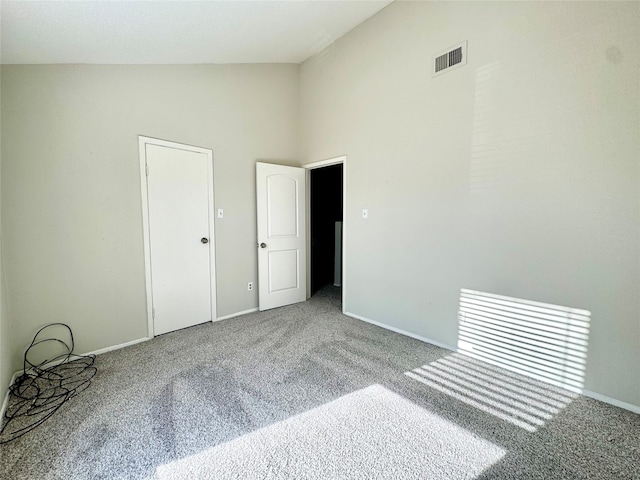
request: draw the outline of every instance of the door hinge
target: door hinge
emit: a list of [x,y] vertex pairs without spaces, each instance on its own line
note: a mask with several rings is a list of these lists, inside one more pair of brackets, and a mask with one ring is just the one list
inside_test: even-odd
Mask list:
[[146,177],[147,176],[149,175],[149,167],[147,163],[145,166]]
[[153,307],[152,310],[152,319],[155,319],[155,307]]

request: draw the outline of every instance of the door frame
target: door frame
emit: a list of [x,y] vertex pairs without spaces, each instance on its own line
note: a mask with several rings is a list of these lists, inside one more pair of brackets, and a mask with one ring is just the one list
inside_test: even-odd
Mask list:
[[347,158],[346,154],[340,156],[301,165],[306,171],[306,214],[307,219],[306,223],[307,235],[307,299],[311,298],[311,235],[310,231],[311,227],[311,209],[310,205],[311,199],[311,189],[310,180],[311,170],[341,164],[343,165],[342,176],[342,208],[343,212],[342,229],[342,289],[341,294],[342,312],[346,314],[346,268],[347,270],[346,253],[347,213],[347,188],[346,190]]
[[143,237],[145,274],[146,302],[148,333],[148,338],[154,338],[153,298],[151,268],[151,256],[149,226],[149,211],[147,177],[148,171],[146,149],[147,145],[153,145],[205,154],[207,158],[209,193],[208,197],[209,223],[210,279],[211,317],[214,322],[217,316],[217,297],[215,259],[215,243],[214,226],[215,222],[214,197],[213,154],[211,149],[200,147],[139,135],[139,157],[142,211]]

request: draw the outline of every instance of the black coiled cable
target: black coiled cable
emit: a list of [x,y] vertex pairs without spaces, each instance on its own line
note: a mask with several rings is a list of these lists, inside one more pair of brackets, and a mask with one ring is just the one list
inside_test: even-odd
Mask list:
[[[9,442],[27,433],[40,425],[53,415],[64,403],[86,389],[90,384],[91,378],[98,372],[94,366],[95,355],[81,355],[73,354],[74,345],[73,334],[70,327],[63,323],[50,323],[38,330],[24,355],[23,372],[9,388],[9,400],[0,434],[0,444]],[[29,356],[34,349],[46,344],[54,344],[53,347],[63,348],[65,352],[35,364]],[[56,337],[44,338],[44,332],[55,327],[64,327],[68,332],[69,338],[68,342]]]

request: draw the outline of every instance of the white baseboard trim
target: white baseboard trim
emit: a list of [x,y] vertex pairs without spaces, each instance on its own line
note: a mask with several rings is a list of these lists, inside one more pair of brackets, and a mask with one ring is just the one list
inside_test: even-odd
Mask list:
[[[117,350],[140,343],[151,339],[148,337],[142,338],[120,344],[89,352],[82,354],[76,354],[80,356],[98,355],[112,351]],[[51,367],[60,363],[64,362],[64,359],[59,361],[53,361],[44,365],[40,366],[40,368],[45,369]],[[24,372],[21,371],[14,373],[13,378],[16,378]]]
[[[5,413],[8,405],[10,391],[8,388],[0,410],[0,424],[4,418]],[[12,375],[12,376],[10,380],[9,387],[14,384],[15,381],[17,377],[22,373],[18,372],[17,372]]]
[[[112,351],[117,350],[140,343],[151,339],[147,337],[146,337],[112,346],[81,354],[85,356],[90,355],[98,355]],[[8,389],[3,402],[2,407],[0,411],[0,419],[4,418],[4,416],[8,403],[10,390]],[[23,371],[18,371],[13,374],[10,380],[9,387],[14,384],[17,378],[22,375]],[[46,368],[55,364],[53,361],[52,363],[46,365],[42,368]]]
[[[412,338],[455,352],[457,352],[457,348],[447,345],[443,343],[414,334],[364,317],[345,311],[344,314],[354,318]],[[601,394],[584,389],[576,389],[576,392],[593,399],[640,414],[640,406],[621,401]]]
[[640,406],[621,401],[598,393],[583,389],[581,393],[585,396],[601,401],[605,403],[628,410],[635,413],[640,414]]
[[98,355],[112,351],[121,349],[130,346],[150,340],[150,337],[145,337],[138,339],[120,344],[104,348],[86,353],[81,355]]
[[379,322],[345,311],[344,314],[351,317],[383,328],[424,342],[455,352],[457,351],[457,349],[449,345],[424,337],[415,334],[401,329],[396,328],[383,323]]
[[219,321],[228,319],[233,318],[251,313],[258,312],[258,307],[242,311],[227,315],[219,317],[214,321]]
[[[402,330],[371,319],[345,311],[344,314],[348,316],[380,327],[445,349],[456,352],[457,349],[443,343]],[[640,406],[621,401],[598,393],[583,389],[582,394],[593,399],[640,414]],[[98,355],[130,346],[150,340],[147,336],[139,339],[108,347],[83,354],[84,355]],[[217,321],[233,318],[258,311],[258,308],[254,308],[217,318]],[[4,418],[9,398],[9,390],[7,390],[0,412],[0,419]],[[10,380],[9,387],[14,384],[16,378],[23,373],[20,371],[14,373]]]

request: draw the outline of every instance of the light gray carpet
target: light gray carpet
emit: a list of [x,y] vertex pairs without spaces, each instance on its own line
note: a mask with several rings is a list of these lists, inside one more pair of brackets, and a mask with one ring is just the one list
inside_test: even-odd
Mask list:
[[449,479],[500,478],[545,479],[640,479],[640,415],[563,391],[341,315],[337,290],[329,286],[306,303],[187,329],[96,358],[98,372],[89,388],[71,400],[41,427],[0,448],[2,479],[389,479]]

